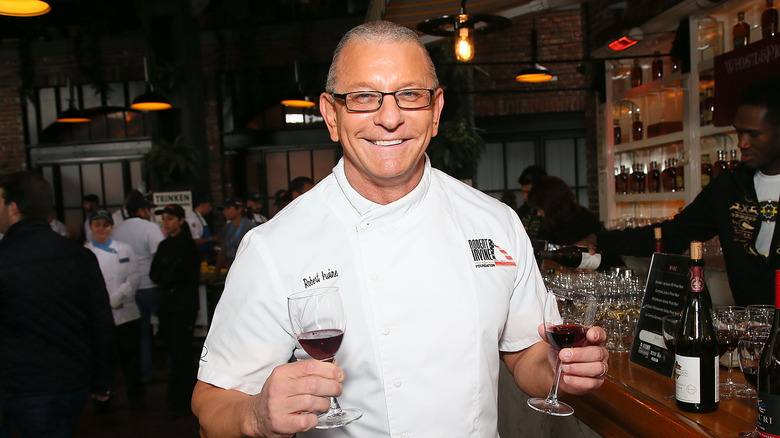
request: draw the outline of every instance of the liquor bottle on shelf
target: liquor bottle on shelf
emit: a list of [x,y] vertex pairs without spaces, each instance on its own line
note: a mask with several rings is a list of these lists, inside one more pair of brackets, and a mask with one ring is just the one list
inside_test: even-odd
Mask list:
[[682,155],[681,158],[677,163],[676,171],[675,176],[675,191],[684,191],[685,184],[684,171],[684,161],[685,161]]
[[636,194],[645,192],[646,179],[646,175],[644,171],[644,165],[640,163],[636,163],[631,166],[633,170],[629,178],[629,191]]
[[622,133],[620,125],[620,120],[616,118],[616,119],[613,120],[613,127],[614,145],[617,145],[621,144],[622,138]]
[[661,226],[657,226],[653,228],[654,234],[654,253],[662,253],[663,251],[662,238],[662,231],[660,227]]
[[738,151],[739,150],[735,149],[730,151],[730,158],[728,164],[728,169],[736,167],[740,164],[740,160],[738,157]]
[[711,179],[713,175],[713,166],[710,160],[709,154],[703,154],[701,164],[701,187],[704,188],[709,184]]
[[766,0],[766,9],[762,12],[761,17],[762,38],[769,38],[778,35],[778,10],[773,7],[773,0]]
[[775,275],[775,309],[772,327],[760,357],[758,375],[758,406],[763,407],[759,412],[757,422],[757,430],[763,432],[762,436],[780,436],[780,421],[775,421],[780,419],[780,270],[776,270]]
[[628,191],[628,174],[626,166],[621,165],[619,171],[615,177],[615,188],[616,194],[626,194]]
[[664,168],[661,173],[661,180],[663,192],[676,192],[676,182],[677,160],[673,158],[671,158],[664,161]]
[[719,354],[716,333],[714,329],[711,313],[711,302],[703,275],[704,265],[702,254],[702,242],[695,241],[691,243],[686,302],[682,310],[679,326],[675,339],[675,395],[677,407],[683,411],[701,413],[716,411],[719,404]]
[[630,73],[630,79],[632,88],[640,86],[643,82],[642,73],[642,68],[639,59],[635,58],[633,62],[633,66]]
[[733,45],[735,49],[746,46],[750,43],[750,25],[745,22],[745,13],[741,11],[742,12],[738,12],[738,19],[737,23],[733,27],[732,33],[733,39]]
[[717,161],[713,164],[712,169],[712,178],[717,177],[720,173],[728,168],[727,152],[724,150],[717,150]]
[[637,141],[642,140],[644,134],[643,123],[640,119],[640,115],[638,111],[634,111],[633,115],[632,130],[632,140]]
[[650,193],[657,193],[661,191],[661,173],[658,167],[658,161],[650,161],[649,168],[646,177],[646,181],[647,191]]
[[651,71],[652,75],[650,79],[655,80],[659,79],[663,77],[663,61],[660,56],[660,51],[655,51],[655,57],[651,64]]
[[712,124],[712,121],[714,109],[714,98],[713,94],[714,92],[712,87],[707,87],[705,93],[704,98],[701,104],[701,116],[702,126]]
[[567,246],[553,251],[535,250],[535,255],[537,259],[550,260],[568,268],[581,269],[587,269],[591,270],[599,268],[602,262],[602,256],[600,253],[590,254],[587,248],[572,246]]

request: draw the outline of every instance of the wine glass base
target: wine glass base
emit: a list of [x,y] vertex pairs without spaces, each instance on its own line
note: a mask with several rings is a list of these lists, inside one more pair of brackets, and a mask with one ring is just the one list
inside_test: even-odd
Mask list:
[[329,412],[318,415],[318,422],[317,429],[330,429],[344,426],[359,419],[363,416],[363,412],[361,410],[352,408],[343,408],[337,413],[331,413]]
[[756,391],[753,388],[749,387],[744,388],[746,389],[737,390],[734,395],[738,398],[745,399],[756,399],[757,397]]
[[719,388],[720,394],[720,399],[725,400],[729,400],[733,399],[737,396],[738,392],[746,390],[748,388],[747,385],[736,383],[731,383],[725,382],[720,384]]
[[557,401],[551,401],[545,398],[530,398],[527,402],[528,406],[538,411],[549,415],[558,416],[569,416],[574,413],[574,409],[570,406],[568,404]]

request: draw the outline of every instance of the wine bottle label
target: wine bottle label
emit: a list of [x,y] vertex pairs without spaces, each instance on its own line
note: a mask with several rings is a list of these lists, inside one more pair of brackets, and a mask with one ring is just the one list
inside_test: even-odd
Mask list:
[[[674,371],[675,379],[675,396],[678,401],[689,403],[702,403],[702,386],[708,382],[701,382],[700,364],[701,358],[697,357],[683,356],[679,354],[675,356],[675,367]],[[715,394],[715,402],[719,402],[719,393],[717,389],[719,385],[719,357],[715,356],[714,361],[715,378],[714,383],[716,389]]]
[[[757,432],[760,437],[769,438],[780,438],[780,395],[766,393],[766,392],[758,391],[758,405]],[[778,419],[778,422],[773,421]]]
[[601,262],[601,254],[595,253],[597,254],[591,254],[586,251],[581,252],[582,259],[578,269],[588,269],[592,270],[596,269],[600,266]]
[[703,267],[699,266],[691,267],[690,290],[693,292],[702,292],[704,288]]

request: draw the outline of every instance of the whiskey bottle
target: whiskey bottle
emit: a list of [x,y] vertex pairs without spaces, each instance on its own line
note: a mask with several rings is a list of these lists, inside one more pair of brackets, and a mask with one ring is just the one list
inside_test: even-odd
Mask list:
[[778,10],[773,7],[773,0],[766,0],[766,9],[762,13],[761,18],[762,38],[768,38],[776,36],[778,33]]
[[733,27],[732,33],[733,35],[733,45],[735,49],[746,46],[750,43],[750,25],[745,22],[745,13],[741,11],[742,12],[738,12],[738,21]]

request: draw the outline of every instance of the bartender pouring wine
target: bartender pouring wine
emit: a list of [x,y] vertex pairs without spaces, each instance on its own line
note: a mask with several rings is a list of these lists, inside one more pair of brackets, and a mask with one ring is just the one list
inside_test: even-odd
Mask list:
[[[333,141],[340,141],[345,154],[332,173],[264,224],[245,235],[230,271],[205,344],[192,404],[204,436],[235,437],[343,436],[356,437],[418,436],[497,437],[497,391],[500,360],[507,366],[519,388],[534,396],[545,396],[553,383],[556,361],[562,361],[559,390],[580,395],[601,387],[607,368],[606,333],[599,327],[588,328],[583,345],[556,351],[543,338],[544,303],[548,295],[533,257],[531,244],[516,213],[511,208],[431,167],[424,150],[437,133],[444,99],[430,57],[414,31],[379,20],[359,26],[348,32],[338,44],[319,105]],[[317,429],[317,415],[338,404],[363,416],[345,426],[327,430]],[[305,297],[321,309],[321,349],[298,325],[312,319],[303,314],[308,306],[292,305]],[[328,362],[334,350],[336,362]]]
[[780,236],[776,231],[780,198],[780,77],[771,77],[754,82],[742,93],[733,122],[738,138],[738,146],[741,152],[741,165],[725,170],[701,191],[694,200],[672,219],[651,226],[607,231],[593,235],[589,242],[589,248],[636,256],[651,256],[653,249],[654,227],[661,227],[664,251],[674,253],[682,253],[692,241],[706,241],[718,235],[723,252],[729,283],[735,303],[740,306],[774,303],[774,271],[780,268]]

